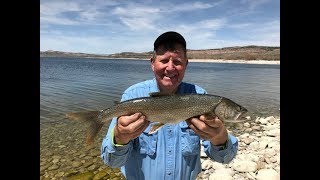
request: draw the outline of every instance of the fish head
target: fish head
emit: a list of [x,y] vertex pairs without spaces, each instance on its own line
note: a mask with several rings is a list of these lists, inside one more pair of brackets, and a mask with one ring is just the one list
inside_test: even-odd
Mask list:
[[239,121],[242,116],[247,112],[247,109],[240,105],[228,99],[224,98],[216,107],[214,111],[214,112],[219,118],[221,120],[226,122]]

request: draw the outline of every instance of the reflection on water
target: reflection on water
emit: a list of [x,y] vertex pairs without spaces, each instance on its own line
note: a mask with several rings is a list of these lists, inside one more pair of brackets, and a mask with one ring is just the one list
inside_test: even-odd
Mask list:
[[[144,80],[153,78],[153,74],[150,67],[149,61],[139,60],[111,60],[89,59],[59,58],[40,58],[40,122],[47,122],[61,120],[65,112],[95,109],[103,109],[113,105],[115,101],[119,101],[122,93],[126,88],[133,84]],[[208,93],[227,97],[237,102],[245,107],[253,114],[265,116],[270,115],[279,115],[280,101],[280,65],[231,64],[227,63],[197,63],[189,62],[184,81],[196,84],[206,89]]]

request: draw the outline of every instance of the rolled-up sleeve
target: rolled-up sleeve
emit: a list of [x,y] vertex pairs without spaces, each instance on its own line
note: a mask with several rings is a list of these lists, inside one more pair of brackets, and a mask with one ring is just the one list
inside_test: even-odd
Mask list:
[[212,144],[211,143],[211,142],[207,140],[203,140],[202,145],[203,143],[205,154],[206,152],[207,156],[216,161],[222,163],[228,163],[236,156],[238,149],[238,142],[237,138],[230,134],[228,134],[228,141],[227,145],[225,149],[221,149],[218,147]]
[[125,145],[115,145],[113,142],[114,135],[113,134],[113,129],[115,125],[116,121],[116,118],[114,118],[111,123],[109,127],[108,132],[106,136],[103,140],[101,150],[101,156],[105,164],[111,167],[120,167],[124,165],[130,155],[130,154],[132,147],[132,141]]
[[[119,167],[123,166],[126,162],[128,158],[133,147],[133,145],[132,141],[125,145],[118,145],[114,144],[113,139],[114,141],[114,135],[113,131],[115,126],[117,122],[117,117],[114,117],[111,122],[109,126],[107,134],[104,138],[102,142],[101,151],[101,157],[106,165],[110,166],[111,167]],[[132,97],[127,93],[123,93],[121,101],[124,101]]]

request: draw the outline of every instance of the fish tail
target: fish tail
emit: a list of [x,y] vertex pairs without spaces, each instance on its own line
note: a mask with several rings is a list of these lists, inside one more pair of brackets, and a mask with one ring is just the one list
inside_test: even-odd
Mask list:
[[87,130],[86,139],[86,144],[88,144],[88,145],[92,143],[93,142],[95,137],[96,137],[98,133],[101,129],[103,125],[103,123],[99,123],[98,121],[92,121]]
[[101,111],[88,111],[84,112],[70,112],[66,114],[66,117],[71,120],[79,121],[84,122],[89,124],[86,135],[86,144],[91,144],[94,140],[98,133],[101,129],[103,125],[103,124],[100,117]]

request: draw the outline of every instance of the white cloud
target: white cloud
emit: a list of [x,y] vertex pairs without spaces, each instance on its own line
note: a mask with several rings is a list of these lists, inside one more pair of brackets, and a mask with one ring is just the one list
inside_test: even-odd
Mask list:
[[56,1],[58,2],[53,1],[51,2],[47,2],[40,4],[40,15],[58,15],[65,12],[77,11],[81,11],[82,10],[78,4],[74,2]]
[[120,20],[132,30],[140,30],[155,29],[155,27],[154,27],[151,19],[143,18],[134,18],[120,17]]
[[[218,1],[207,3],[200,1],[191,1],[177,5],[175,0],[164,0],[160,2],[136,0],[137,1],[103,0],[92,0],[89,4],[87,0],[49,1],[42,0],[40,6],[40,30],[41,50],[47,50],[47,49],[76,52],[99,53],[112,53],[125,51],[140,52],[151,51],[154,39],[161,33],[171,30],[179,32],[184,36],[188,44],[188,48],[194,49],[211,48],[218,48],[227,46],[244,45],[272,45],[276,44],[280,45],[280,20],[273,17],[279,17],[279,13],[272,16],[271,12],[264,13],[265,9],[261,7],[270,2],[266,0],[244,0],[240,1],[226,0]],[[260,17],[264,19],[259,21]]]
[[200,23],[193,25],[199,28],[208,28],[212,30],[215,30],[220,29],[225,26],[226,22],[226,19],[211,19],[207,20],[203,20],[199,22]]
[[135,6],[129,5],[131,6],[123,7],[116,7],[112,12],[112,13],[123,17],[123,16],[128,17],[147,17],[151,14],[157,13],[161,11],[160,10],[159,8],[155,8],[143,6],[138,7],[134,5]]
[[271,0],[240,0],[240,3],[245,5],[248,6],[248,7],[250,10],[255,9],[255,8],[264,4],[270,1]]
[[182,11],[193,11],[197,10],[210,8],[216,6],[214,5],[218,5],[216,4],[203,3],[198,1],[196,2],[190,2],[182,4],[176,5],[171,4],[169,8],[163,7],[162,9],[165,11],[171,12]]

